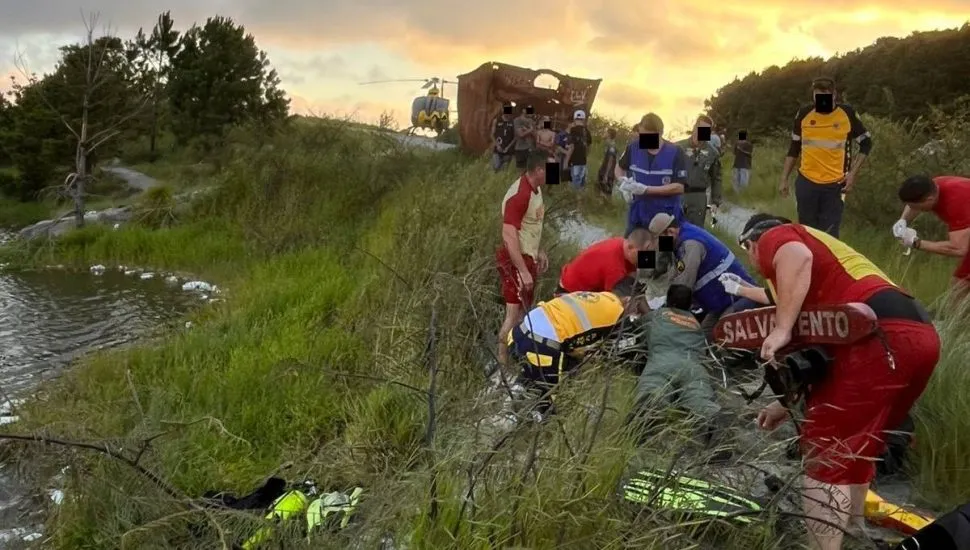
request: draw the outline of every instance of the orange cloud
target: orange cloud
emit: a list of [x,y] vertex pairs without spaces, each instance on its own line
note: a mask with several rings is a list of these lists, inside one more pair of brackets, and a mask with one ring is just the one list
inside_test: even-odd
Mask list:
[[652,109],[656,109],[658,104],[663,103],[663,98],[656,92],[622,83],[605,81],[597,95],[597,102],[604,101],[613,105],[644,113]]
[[290,95],[290,111],[294,114],[321,116],[329,116],[337,118],[347,118],[362,122],[376,123],[384,112],[392,116],[402,128],[406,127],[410,124],[409,113],[402,109],[402,105],[398,105],[359,99],[349,94],[345,94],[340,96],[326,99],[310,99],[300,95]]

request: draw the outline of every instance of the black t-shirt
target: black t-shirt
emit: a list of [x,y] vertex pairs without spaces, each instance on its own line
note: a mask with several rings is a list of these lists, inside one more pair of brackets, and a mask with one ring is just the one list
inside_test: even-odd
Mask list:
[[753,147],[750,142],[737,142],[734,147],[734,163],[733,168],[742,169],[751,169],[752,165],[752,155]]
[[573,147],[573,151],[570,157],[570,164],[580,166],[587,165],[588,148],[592,141],[591,136],[586,126],[578,125],[571,128],[569,132],[569,142]]

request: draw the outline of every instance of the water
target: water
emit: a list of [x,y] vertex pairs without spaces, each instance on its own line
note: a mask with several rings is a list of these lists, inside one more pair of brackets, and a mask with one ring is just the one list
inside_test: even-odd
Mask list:
[[167,284],[160,276],[145,281],[112,268],[99,275],[50,269],[34,271],[0,271],[0,386],[6,394],[13,396],[22,394],[38,383],[60,373],[65,366],[84,352],[120,345],[131,341],[159,326],[183,315],[192,303],[199,303],[198,296],[181,291],[181,286]]
[[[0,387],[4,395],[0,397],[0,423],[16,420],[17,408],[6,401],[8,396],[15,402],[25,397],[42,382],[58,375],[74,360],[85,353],[128,343],[182,317],[191,307],[202,303],[198,293],[182,291],[181,284],[166,283],[161,273],[144,280],[136,272],[127,276],[116,268],[109,267],[101,274],[56,269],[21,271],[0,271]],[[0,548],[17,548],[41,530],[46,494],[39,498],[19,483],[13,473],[14,465],[0,466]]]

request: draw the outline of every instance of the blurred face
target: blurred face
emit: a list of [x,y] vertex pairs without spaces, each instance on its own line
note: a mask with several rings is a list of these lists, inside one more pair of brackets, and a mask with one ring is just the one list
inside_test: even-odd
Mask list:
[[626,241],[624,243],[624,255],[626,259],[630,264],[637,265],[638,253],[641,251],[646,251],[650,249],[650,242],[648,241],[642,248],[638,248],[630,242]]
[[929,212],[934,209],[938,201],[938,194],[934,193],[920,202],[912,202],[904,203],[912,209],[921,212]]
[[693,139],[697,142],[699,134],[698,128],[712,128],[709,122],[699,120],[695,125],[693,132]]
[[546,175],[546,170],[545,165],[542,165],[531,171],[527,172],[527,178],[532,186],[537,187],[544,183]]
[[758,255],[756,243],[754,241],[748,240],[740,244],[747,254],[749,260],[752,265],[757,266],[759,265],[758,260],[759,256]]

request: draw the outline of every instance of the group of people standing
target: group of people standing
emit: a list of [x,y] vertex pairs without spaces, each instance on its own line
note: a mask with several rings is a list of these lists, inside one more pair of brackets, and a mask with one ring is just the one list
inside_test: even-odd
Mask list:
[[[756,307],[775,307],[775,324],[765,338],[758,356],[771,364],[786,350],[803,309],[854,304],[878,323],[878,333],[849,344],[828,346],[832,360],[824,379],[812,385],[806,396],[799,440],[806,467],[803,480],[806,523],[813,547],[823,550],[841,549],[843,529],[863,531],[865,497],[885,446],[886,432],[900,425],[924,390],[940,357],[941,340],[925,308],[870,260],[838,238],[844,194],[852,190],[864,158],[872,148],[871,138],[850,106],[837,103],[821,109],[815,105],[798,110],[780,189],[787,192],[789,175],[799,161],[795,184],[799,223],[771,214],[755,214],[745,223],[737,243],[766,284],[762,288],[723,242],[703,227],[709,199],[715,209],[720,203],[720,152],[705,138],[711,119],[700,116],[691,137],[677,144],[663,141],[663,122],[651,113],[638,123],[639,140],[629,143],[617,158],[614,174],[629,205],[626,233],[589,246],[562,269],[554,296],[534,305],[535,280],[549,265],[541,244],[546,163],[555,158],[548,149],[531,149],[523,158],[523,175],[512,184],[503,201],[502,243],[496,256],[507,311],[500,331],[499,360],[504,369],[514,359],[521,368],[519,383],[554,387],[564,374],[576,368],[591,348],[617,334],[617,327],[630,317],[646,320],[649,358],[640,376],[631,424],[652,404],[673,402],[703,419],[701,440],[709,444],[720,408],[703,365],[715,322],[725,314]],[[953,282],[965,292],[970,286],[970,178],[913,176],[901,184],[899,197],[906,207],[891,231],[905,247],[963,258]],[[648,276],[668,283],[663,298],[646,301],[637,259],[642,252],[657,251],[664,236],[673,241],[669,262],[658,262]],[[923,241],[909,225],[920,212],[933,212],[949,225],[948,241]],[[749,176],[751,149],[744,135],[735,145],[734,184],[743,190]],[[781,401],[772,401],[758,414],[757,427],[772,431],[788,419],[789,410]],[[835,84],[825,78],[813,81],[813,94],[831,94]],[[860,154],[850,163],[851,141],[859,144]]]
[[513,162],[517,170],[525,170],[530,152],[539,151],[554,159],[560,166],[561,181],[569,181],[576,189],[582,189],[586,185],[589,148],[592,144],[592,136],[586,125],[587,113],[581,109],[575,110],[569,124],[563,128],[549,116],[537,116],[532,106],[522,106],[518,115],[514,115],[514,106],[509,103],[503,105],[503,112],[493,121],[492,134],[492,166],[495,171],[500,171]]

